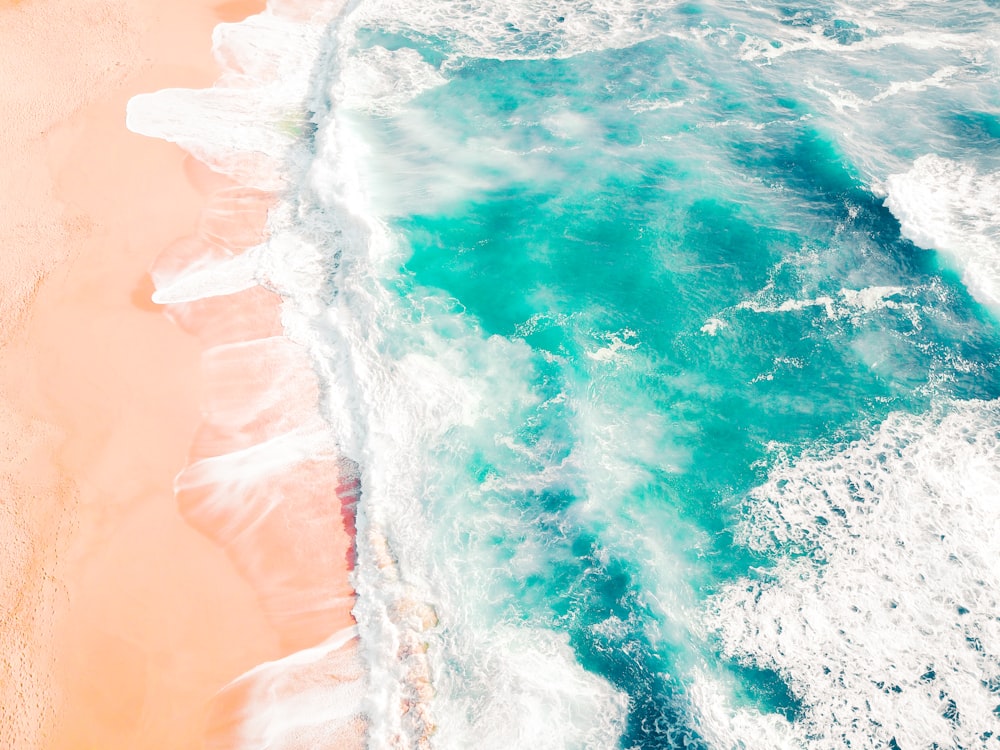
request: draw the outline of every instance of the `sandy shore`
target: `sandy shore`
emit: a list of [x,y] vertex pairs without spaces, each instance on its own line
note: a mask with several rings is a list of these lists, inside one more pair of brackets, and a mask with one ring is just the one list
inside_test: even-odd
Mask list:
[[3,446],[0,496],[0,746],[14,748],[199,748],[211,696],[239,673],[287,652],[249,583],[218,545],[183,521],[172,492],[172,478],[183,465],[200,422],[198,406],[202,342],[169,321],[148,299],[152,288],[147,271],[163,249],[193,230],[206,195],[222,184],[173,146],[131,134],[124,127],[125,103],[132,95],[168,86],[207,86],[218,76],[209,52],[212,26],[259,10],[263,3],[195,0],[26,0],[0,3],[0,107],[6,126],[0,138],[0,434]]

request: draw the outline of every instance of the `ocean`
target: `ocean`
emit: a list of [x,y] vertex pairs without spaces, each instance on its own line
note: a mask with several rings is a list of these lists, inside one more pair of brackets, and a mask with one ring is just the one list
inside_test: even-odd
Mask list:
[[803,2],[598,0],[353,0],[346,4],[273,0],[265,13],[216,31],[215,49],[228,71],[215,90],[162,92],[132,100],[129,127],[176,141],[215,168],[276,196],[266,244],[158,284],[157,301],[179,301],[263,285],[282,294],[285,334],[310,352],[328,436],[359,483],[354,610],[364,675],[353,695],[371,748],[891,748],[895,750],[1000,748],[1000,7],[995,0]]

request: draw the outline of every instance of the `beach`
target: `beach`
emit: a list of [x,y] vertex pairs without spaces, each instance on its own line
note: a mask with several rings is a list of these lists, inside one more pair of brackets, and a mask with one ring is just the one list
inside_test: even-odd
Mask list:
[[974,0],[942,8],[893,2],[796,3],[519,0],[252,0],[0,0],[0,246],[0,746],[27,750],[413,748],[480,750],[983,747],[997,741],[1000,573],[1000,324],[1000,176],[996,9]]
[[[3,438],[0,586],[0,745],[13,748],[201,748],[212,696],[241,673],[317,639],[315,628],[296,640],[267,611],[258,576],[234,563],[205,527],[198,530],[183,518],[173,492],[174,476],[187,464],[207,394],[201,359],[221,325],[203,310],[191,312],[180,327],[151,302],[150,270],[164,251],[194,231],[210,196],[234,187],[174,146],[127,132],[124,107],[131,96],[169,86],[209,87],[219,73],[211,54],[211,28],[261,10],[264,2],[34,0],[0,4],[0,110],[9,126],[0,140],[0,246],[0,344],[0,432]],[[248,305],[214,303],[243,324],[223,326],[222,339],[276,334],[276,300],[248,293]],[[341,555],[338,572],[346,587],[347,560]],[[341,611],[339,623],[350,623],[349,603]]]

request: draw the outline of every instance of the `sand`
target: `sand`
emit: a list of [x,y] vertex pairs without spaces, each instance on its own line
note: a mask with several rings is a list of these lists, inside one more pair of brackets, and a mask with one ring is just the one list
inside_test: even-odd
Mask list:
[[[206,87],[219,74],[209,53],[212,26],[260,10],[263,1],[213,3],[209,0],[10,0],[0,4],[0,165],[0,550],[0,747],[177,749],[201,747],[211,696],[241,673],[350,623],[348,503],[331,528],[339,540],[322,574],[338,577],[341,598],[310,618],[298,613],[275,618],[274,570],[257,570],[207,522],[197,531],[183,516],[171,488],[195,438],[208,452],[198,406],[204,390],[201,360],[206,344],[276,334],[276,301],[258,290],[231,304],[215,301],[174,313],[178,326],[148,300],[153,289],[148,272],[162,251],[193,231],[204,203],[227,185],[173,146],[132,134],[124,128],[125,103],[133,95],[169,86]],[[328,456],[309,477],[327,485],[337,477],[335,456]],[[280,583],[308,598],[310,577],[300,572]],[[275,530],[270,558],[288,541]]]

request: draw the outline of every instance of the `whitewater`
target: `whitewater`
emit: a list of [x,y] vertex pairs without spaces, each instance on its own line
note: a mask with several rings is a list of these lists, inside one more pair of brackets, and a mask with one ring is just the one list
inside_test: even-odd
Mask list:
[[[268,413],[268,439],[190,465],[178,476],[178,495],[210,486],[196,508],[240,536],[251,508],[277,502],[259,488],[308,461],[334,463],[349,485],[328,487],[329,499],[348,498],[356,529],[351,576],[355,625],[324,634],[281,661],[262,665],[229,687],[245,699],[244,724],[217,747],[526,748],[962,748],[1000,748],[1000,10],[993,0],[836,2],[480,0],[271,0],[265,13],[216,28],[212,47],[225,73],[211,90],[162,90],[130,101],[127,125],[136,132],[171,140],[247,189],[269,195],[266,240],[236,249],[225,231],[204,231],[203,251],[154,274],[156,302],[177,306],[263,287],[281,295],[282,335],[205,354],[219,400],[238,369],[267,370],[269,385],[257,400],[216,409],[244,425]],[[281,601],[282,613],[316,611],[347,594],[320,584]],[[314,510],[341,517],[341,501]],[[225,210],[245,210],[237,190]]]

